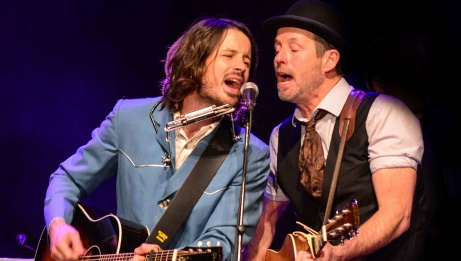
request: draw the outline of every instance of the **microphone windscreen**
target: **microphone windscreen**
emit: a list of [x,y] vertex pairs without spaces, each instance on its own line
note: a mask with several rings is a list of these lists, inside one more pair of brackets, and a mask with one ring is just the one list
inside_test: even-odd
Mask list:
[[240,94],[243,95],[244,95],[244,92],[250,90],[254,90],[255,94],[255,98],[257,97],[259,93],[259,89],[256,84],[255,84],[252,82],[247,82],[243,84],[240,89]]

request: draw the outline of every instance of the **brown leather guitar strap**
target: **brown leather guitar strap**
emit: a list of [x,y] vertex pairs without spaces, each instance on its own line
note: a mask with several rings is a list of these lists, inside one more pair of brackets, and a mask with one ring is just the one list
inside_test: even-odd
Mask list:
[[350,94],[341,112],[340,117],[340,125],[339,132],[341,139],[340,144],[334,170],[326,208],[324,217],[323,224],[328,224],[328,220],[331,214],[334,196],[336,189],[340,166],[342,161],[343,153],[346,141],[350,139],[354,131],[355,123],[355,118],[357,109],[363,99],[365,95],[365,92],[358,90],[353,90]]
[[344,126],[347,125],[347,132],[346,141],[348,141],[352,135],[354,131],[355,125],[355,117],[357,109],[366,93],[360,90],[355,90],[350,93],[350,94],[341,112],[340,117],[340,127],[339,132],[340,136],[345,135],[344,131],[343,130]]

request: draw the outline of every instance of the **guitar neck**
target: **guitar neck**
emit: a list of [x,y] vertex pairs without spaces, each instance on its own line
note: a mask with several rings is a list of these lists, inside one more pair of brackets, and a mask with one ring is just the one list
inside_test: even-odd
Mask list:
[[[134,253],[124,253],[122,254],[111,254],[95,255],[83,256],[79,258],[79,260],[84,261],[96,261],[100,260],[113,261],[129,261],[134,255]],[[146,260],[148,260],[146,255],[145,261]]]
[[[222,260],[222,255],[219,250],[221,249],[217,247],[215,248],[204,249],[177,250],[179,249],[171,250],[164,250],[156,252],[152,251],[148,254],[146,254],[144,260],[147,261],[174,261],[178,260],[199,261],[218,261]],[[123,253],[121,254],[114,254],[92,255],[87,255],[83,256],[78,260],[85,261],[90,261],[94,260],[97,261],[101,260],[108,261],[129,261],[134,255],[134,253]]]
[[[152,250],[150,254],[146,254],[144,260],[149,261],[155,260],[156,261],[174,261],[181,257],[186,255],[186,253],[188,257],[190,255],[187,251],[173,250],[166,250],[162,251],[155,252]],[[87,255],[83,256],[78,260],[85,261],[97,260],[112,261],[129,261],[134,255],[134,253],[123,253],[119,254],[114,254],[92,255]]]
[[323,240],[322,235],[323,234],[315,235],[308,234],[306,238],[310,251],[311,255],[315,258],[318,257],[318,254],[323,246],[323,245],[327,242]]

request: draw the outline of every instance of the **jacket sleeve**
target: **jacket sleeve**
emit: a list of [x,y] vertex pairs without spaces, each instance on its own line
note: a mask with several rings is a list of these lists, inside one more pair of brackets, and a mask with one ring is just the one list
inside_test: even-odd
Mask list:
[[104,181],[111,177],[115,173],[117,162],[117,146],[116,131],[117,127],[115,119],[117,111],[122,101],[118,101],[101,125],[92,131],[91,138],[88,143],[78,148],[76,152],[59,165],[58,169],[50,175],[49,181],[44,204],[44,213],[45,221],[47,226],[55,217],[63,217],[69,223],[72,221],[74,208],[81,198],[91,193]]

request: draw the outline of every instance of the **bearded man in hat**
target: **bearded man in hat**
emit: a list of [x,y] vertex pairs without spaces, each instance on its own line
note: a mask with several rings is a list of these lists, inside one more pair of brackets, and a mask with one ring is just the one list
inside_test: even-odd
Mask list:
[[[388,95],[355,90],[344,77],[349,45],[347,27],[343,17],[333,6],[317,0],[302,0],[294,3],[285,14],[267,19],[263,24],[263,29],[274,41],[275,54],[274,61],[278,94],[281,100],[297,104],[294,113],[273,129],[270,139],[271,171],[266,188],[262,213],[255,236],[243,252],[244,260],[375,260],[412,260],[413,249],[411,236],[407,232],[410,226],[414,190],[417,178],[416,170],[421,161],[424,148],[419,121],[403,102]],[[289,233],[280,249],[270,249],[276,230],[277,220],[285,211],[295,211],[297,221],[301,222],[300,233]],[[315,118],[314,133],[305,134],[306,128]],[[318,145],[314,145],[315,131],[320,139]],[[314,148],[320,148],[317,155]],[[393,251],[398,248],[405,251]]]

